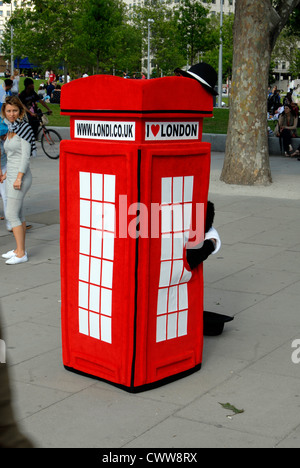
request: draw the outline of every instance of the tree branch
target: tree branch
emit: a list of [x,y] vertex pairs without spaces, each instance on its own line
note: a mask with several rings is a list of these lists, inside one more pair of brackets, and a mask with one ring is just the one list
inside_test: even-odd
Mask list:
[[279,0],[276,7],[270,6],[271,10],[270,11],[270,41],[271,51],[274,48],[276,41],[282,30],[286,25],[291,14],[300,3],[300,0]]

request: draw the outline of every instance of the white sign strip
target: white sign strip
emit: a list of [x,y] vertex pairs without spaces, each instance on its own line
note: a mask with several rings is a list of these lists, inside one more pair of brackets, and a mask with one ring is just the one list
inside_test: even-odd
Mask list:
[[74,133],[75,138],[90,139],[103,140],[126,141],[135,141],[135,122],[109,121],[80,120],[79,120],[75,120],[75,124]]
[[198,139],[199,131],[199,122],[145,122],[145,141],[178,140],[193,140]]

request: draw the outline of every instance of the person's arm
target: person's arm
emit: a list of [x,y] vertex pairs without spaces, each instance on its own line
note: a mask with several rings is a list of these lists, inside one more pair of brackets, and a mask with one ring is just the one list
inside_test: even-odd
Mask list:
[[207,239],[209,240],[205,240],[202,247],[198,249],[187,249],[186,254],[186,259],[192,271],[196,268],[202,263],[212,254],[216,247],[216,244],[214,239]]
[[294,120],[294,124],[291,126],[281,126],[281,130],[285,129],[292,130],[296,130],[298,122],[298,117],[295,117]]
[[31,153],[31,144],[25,140],[21,138],[21,160],[17,177],[13,185],[14,189],[16,190],[20,190],[22,185],[22,180],[29,166],[29,164]]
[[51,115],[52,113],[52,111],[48,106],[45,101],[41,100],[37,101],[44,106],[48,111]]
[[281,114],[278,120],[278,124],[279,130],[281,133],[284,127],[283,126],[283,124],[284,120],[283,122],[283,117]]

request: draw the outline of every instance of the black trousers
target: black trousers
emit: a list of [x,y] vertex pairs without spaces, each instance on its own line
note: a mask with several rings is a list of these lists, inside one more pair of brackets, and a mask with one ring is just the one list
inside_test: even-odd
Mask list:
[[28,122],[32,129],[35,137],[35,139],[37,139],[37,135],[40,124],[39,120],[35,117],[31,116],[32,115],[27,114],[28,120]]
[[286,129],[284,129],[281,133],[280,138],[282,139],[283,147],[284,151],[287,152],[289,151],[289,145],[291,145],[292,141],[292,135],[290,130]]

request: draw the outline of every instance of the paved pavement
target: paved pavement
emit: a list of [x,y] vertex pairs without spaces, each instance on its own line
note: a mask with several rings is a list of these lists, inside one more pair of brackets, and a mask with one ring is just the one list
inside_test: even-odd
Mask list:
[[[279,157],[270,158],[275,183],[269,188],[228,186],[218,181],[224,155],[213,152],[210,197],[216,206],[216,226],[222,238],[222,249],[216,257],[210,257],[205,264],[205,308],[209,310],[235,316],[235,320],[226,326],[225,331],[220,337],[205,337],[202,369],[191,376],[148,392],[131,394],[103,382],[71,373],[63,368],[61,354],[60,303],[59,198],[59,163],[40,155],[32,161],[33,185],[26,203],[27,218],[33,225],[27,236],[29,263],[10,268],[2,261],[0,288],[2,316],[13,388],[15,411],[21,426],[38,447],[155,448],[288,448],[300,446],[300,353],[300,325],[299,307],[300,295],[300,209],[299,198],[300,162]],[[5,232],[5,223],[0,221],[0,251],[11,249],[14,245],[12,234]],[[227,403],[244,412],[239,415],[219,403]]]

